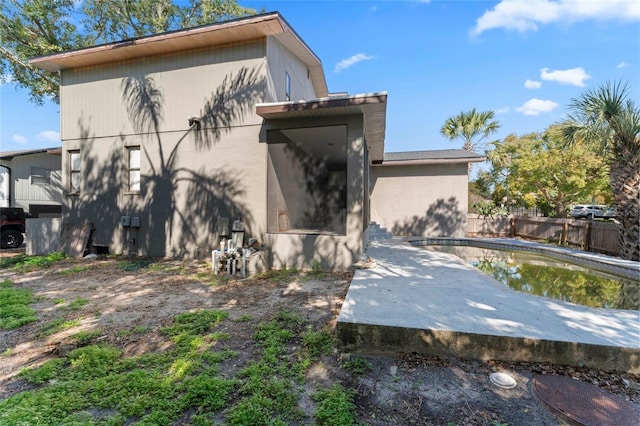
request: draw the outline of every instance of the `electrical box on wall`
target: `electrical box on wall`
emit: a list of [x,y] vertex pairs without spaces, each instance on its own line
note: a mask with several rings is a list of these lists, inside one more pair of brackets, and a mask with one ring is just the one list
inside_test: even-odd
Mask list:
[[131,217],[131,227],[140,227],[140,217]]
[[127,227],[131,226],[131,217],[129,216],[121,216],[120,221],[121,225],[125,227]]

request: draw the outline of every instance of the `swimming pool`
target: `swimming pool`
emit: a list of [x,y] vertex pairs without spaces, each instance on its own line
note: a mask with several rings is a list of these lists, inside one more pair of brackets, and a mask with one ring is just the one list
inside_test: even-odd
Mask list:
[[484,248],[465,245],[453,245],[421,244],[425,249],[454,254],[504,284],[517,291],[593,307],[638,310],[640,306],[639,298],[640,286],[637,280],[600,271],[566,261],[556,259],[536,253],[526,252],[509,249]]

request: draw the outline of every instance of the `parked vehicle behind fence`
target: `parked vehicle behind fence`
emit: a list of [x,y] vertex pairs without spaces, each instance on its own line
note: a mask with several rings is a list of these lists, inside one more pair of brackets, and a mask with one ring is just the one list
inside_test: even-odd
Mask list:
[[23,243],[24,239],[23,234],[25,231],[25,219],[27,216],[22,208],[8,207],[2,207],[0,210],[0,245],[2,249],[18,248]]
[[615,209],[602,205],[582,204],[573,207],[569,213],[571,217],[576,218],[588,219],[601,218],[612,219],[616,217],[616,213]]

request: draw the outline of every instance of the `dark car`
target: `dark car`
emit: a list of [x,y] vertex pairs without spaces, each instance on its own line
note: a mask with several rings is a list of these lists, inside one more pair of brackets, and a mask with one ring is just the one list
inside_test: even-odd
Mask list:
[[8,207],[2,207],[0,210],[0,245],[2,249],[7,249],[20,247],[24,240],[23,234],[25,231],[25,220],[28,215],[24,211],[22,208]]
[[572,208],[570,212],[570,216],[574,218],[594,219],[595,218],[604,218],[607,210],[607,206],[600,205],[586,204],[581,205],[577,205]]

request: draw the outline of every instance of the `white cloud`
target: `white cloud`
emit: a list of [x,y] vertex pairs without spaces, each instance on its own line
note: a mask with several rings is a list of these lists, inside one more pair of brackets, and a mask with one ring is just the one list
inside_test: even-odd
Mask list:
[[584,87],[585,83],[584,81],[591,78],[582,67],[575,68],[564,70],[558,70],[550,71],[546,68],[541,69],[540,79],[550,81],[554,81],[559,83],[572,85],[580,87]]
[[14,134],[12,137],[12,142],[16,143],[17,144],[24,144],[28,143],[28,139],[24,136],[19,134]]
[[520,32],[537,31],[540,25],[555,23],[571,23],[588,20],[615,20],[631,22],[640,21],[640,4],[635,0],[579,1],[575,0],[502,0],[493,9],[485,11],[483,15],[477,19],[475,27],[469,32],[475,37],[485,31],[498,28],[503,28]]
[[535,98],[532,98],[516,109],[516,111],[523,113],[525,115],[538,115],[542,113],[549,112],[553,110],[558,107],[557,103],[550,100],[543,100]]
[[530,89],[537,89],[541,87],[542,86],[542,82],[527,79],[524,84],[524,87]]
[[53,142],[60,142],[60,135],[58,132],[51,130],[46,130],[37,134],[36,138],[40,141]]
[[620,69],[625,68],[630,66],[631,65],[627,63],[623,61],[619,63],[616,67],[616,68]]
[[509,112],[510,111],[510,107],[506,106],[508,107],[499,108],[495,111],[497,115],[498,114],[505,114]]
[[352,66],[359,62],[372,59],[375,57],[363,53],[359,53],[341,61],[335,66],[334,72],[339,72]]

